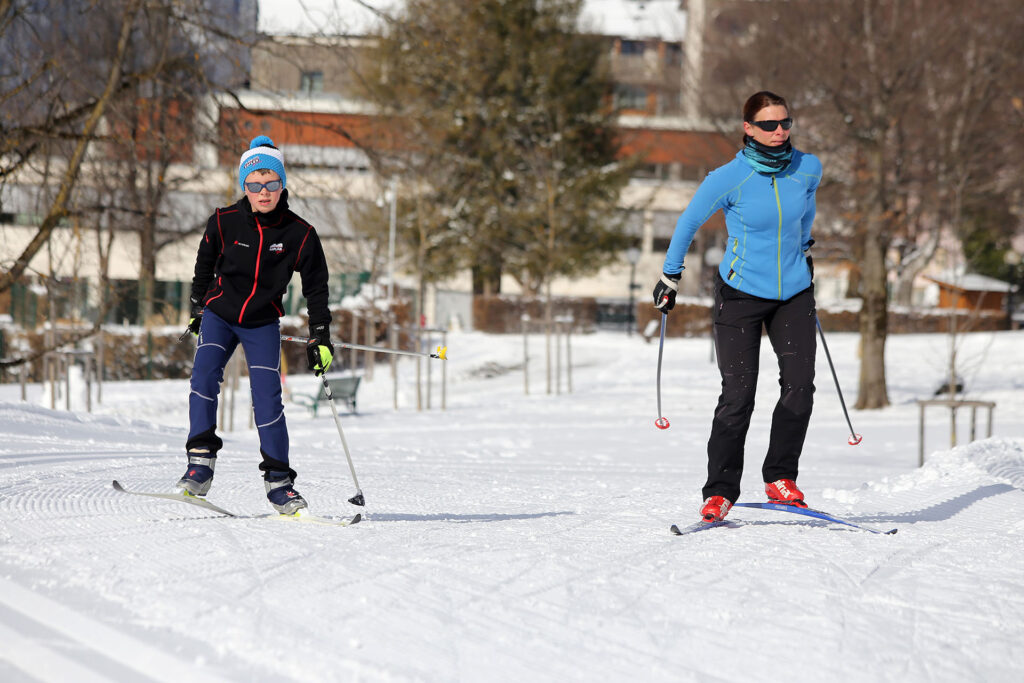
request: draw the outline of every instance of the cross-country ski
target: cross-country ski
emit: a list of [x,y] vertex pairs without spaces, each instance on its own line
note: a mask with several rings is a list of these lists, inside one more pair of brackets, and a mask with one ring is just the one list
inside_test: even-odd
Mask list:
[[116,480],[113,480],[112,485],[115,490],[123,493],[183,503],[203,508],[228,517],[239,517],[236,514],[222,508],[208,501],[204,498],[181,492],[175,493],[151,492],[131,490],[126,488]]
[[362,520],[362,512],[350,517],[333,517],[316,515],[308,512],[305,509],[289,515],[275,514],[260,515],[259,518],[290,522],[329,526],[349,526],[358,523]]
[[127,489],[115,479],[112,484],[115,490],[123,493],[194,505],[220,514],[229,517],[243,519],[249,518],[264,519],[322,525],[327,526],[349,526],[362,521],[362,515],[358,514],[348,517],[331,517],[311,514],[306,507],[292,514],[278,514],[242,515],[228,511],[202,498],[185,493],[167,493],[139,491]]
[[768,502],[739,502],[733,505],[733,509],[737,508],[756,509],[792,513],[847,526],[860,530],[876,534],[889,535],[897,533],[898,529],[894,528],[886,530],[881,530],[846,519],[837,516],[827,512],[810,508],[803,508],[793,505]]
[[859,530],[876,534],[888,535],[895,534],[899,529],[881,530],[836,516],[830,513],[809,508],[803,508],[793,505],[768,502],[763,503],[753,502],[740,502],[734,504],[728,519],[715,521],[700,521],[687,525],[672,524],[670,529],[674,535],[685,535],[720,526],[732,526],[737,527],[743,525],[743,518],[736,519],[736,508],[749,509],[757,509],[782,512],[786,512],[809,517],[819,520],[847,526]]
[[688,525],[680,526],[675,524],[671,525],[670,530],[674,535],[686,535],[722,526],[739,526],[731,521],[723,520],[711,522],[699,521]]

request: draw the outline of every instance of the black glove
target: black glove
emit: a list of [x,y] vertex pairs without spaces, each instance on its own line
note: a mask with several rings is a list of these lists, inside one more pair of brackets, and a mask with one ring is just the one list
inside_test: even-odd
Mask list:
[[325,324],[311,327],[309,340],[306,348],[308,368],[318,376],[324,374],[329,368],[333,360],[334,347],[330,340],[329,326]]
[[666,313],[674,307],[679,283],[681,277],[681,273],[672,274],[664,273],[655,286],[653,291],[654,307]]
[[815,239],[810,239],[803,249],[803,253],[805,257],[810,273],[811,278],[813,282],[814,276],[814,270],[813,259],[810,253],[811,248],[815,242]]
[[198,337],[201,326],[202,317],[205,309],[203,305],[193,299],[190,299],[192,303],[190,315],[190,319],[188,323],[186,331],[179,337],[179,342],[183,342],[187,338],[189,334]]

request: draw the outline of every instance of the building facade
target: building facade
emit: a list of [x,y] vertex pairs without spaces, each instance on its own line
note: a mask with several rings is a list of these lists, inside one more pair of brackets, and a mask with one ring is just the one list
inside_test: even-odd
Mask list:
[[[260,17],[261,39],[243,61],[251,68],[246,88],[204,99],[192,116],[215,122],[225,144],[219,147],[199,139],[187,149],[191,158],[172,164],[167,174],[179,176],[170,199],[177,221],[163,226],[168,236],[156,262],[156,276],[168,319],[185,309],[199,226],[212,209],[237,200],[235,171],[238,151],[255,134],[272,136],[287,158],[293,208],[315,225],[323,238],[333,272],[350,281],[381,276],[381,267],[354,226],[357,213],[384,212],[388,192],[383,179],[375,177],[366,150],[393,145],[388,121],[355,95],[354,83],[370,40],[368,25],[323,14],[316,22],[316,29],[286,22],[281,14]],[[611,97],[619,115],[624,154],[641,153],[646,161],[621,195],[620,208],[627,213],[626,229],[639,250],[585,279],[555,281],[555,295],[587,295],[622,304],[631,298],[633,276],[646,285],[655,280],[676,221],[706,173],[736,153],[735,135],[702,118],[698,106],[703,0],[593,1],[585,6],[580,28],[604,37],[615,84]],[[72,280],[99,268],[100,254],[72,221],[56,230],[49,248],[35,257],[33,270]],[[20,252],[33,234],[31,216],[38,179],[26,178],[5,187],[1,220],[4,258]],[[698,235],[683,283],[684,294],[701,294],[709,283],[702,263],[718,242],[724,245],[724,224],[714,221]],[[114,233],[108,255],[110,279],[127,284],[139,277],[140,247],[136,234],[129,230]],[[469,274],[437,287],[452,293],[471,292]],[[134,322],[130,305],[110,317]],[[516,294],[516,282],[506,277],[501,290]],[[259,8],[282,12],[282,3],[263,2]],[[415,279],[398,273],[398,284],[413,285]],[[312,2],[303,4],[310,12],[325,11]],[[425,314],[433,318],[431,302]]]

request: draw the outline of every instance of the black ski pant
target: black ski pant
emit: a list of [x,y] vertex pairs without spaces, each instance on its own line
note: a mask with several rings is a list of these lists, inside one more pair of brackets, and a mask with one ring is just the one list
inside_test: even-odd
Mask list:
[[763,481],[797,478],[799,461],[813,404],[816,344],[816,315],[813,286],[784,301],[765,299],[743,293],[716,277],[712,317],[715,348],[722,379],[722,390],[714,416],[708,447],[708,478],[703,490],[704,498],[717,495],[734,502],[738,499],[744,460],[744,445],[755,400],[762,329],[766,331],[779,362],[781,392],[773,414],[768,451],[762,467]]

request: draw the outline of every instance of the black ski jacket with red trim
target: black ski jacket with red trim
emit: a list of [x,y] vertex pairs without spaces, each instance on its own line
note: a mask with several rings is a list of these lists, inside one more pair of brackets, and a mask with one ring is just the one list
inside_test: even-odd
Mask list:
[[230,323],[246,327],[258,327],[279,319],[283,314],[282,298],[294,272],[300,272],[303,295],[306,299],[310,328],[320,325],[329,325],[331,317],[328,307],[328,270],[322,245],[314,228],[288,209],[286,189],[275,210],[265,214],[253,212],[247,198],[243,196],[234,206],[217,209],[209,220],[198,250],[191,290],[191,300],[205,306]]

